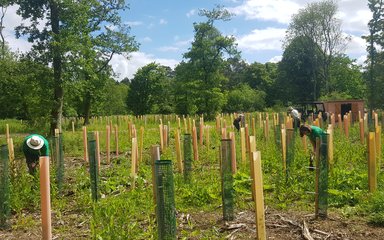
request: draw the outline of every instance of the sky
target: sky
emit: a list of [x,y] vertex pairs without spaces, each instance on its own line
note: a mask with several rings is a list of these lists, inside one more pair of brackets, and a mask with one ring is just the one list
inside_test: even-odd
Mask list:
[[[183,54],[189,50],[194,37],[194,31],[193,24],[206,21],[206,18],[198,15],[199,9],[212,10],[218,3],[234,14],[230,22],[216,22],[215,25],[223,35],[234,36],[238,45],[238,49],[241,53],[242,59],[249,63],[257,62],[261,63],[270,62],[277,62],[281,59],[283,52],[282,44],[285,36],[285,32],[291,20],[292,14],[297,14],[300,9],[317,0],[213,0],[126,0],[130,8],[121,13],[122,20],[131,27],[131,33],[140,45],[139,51],[129,54],[129,59],[121,55],[115,55],[110,63],[117,74],[116,80],[120,80],[126,77],[133,78],[138,69],[150,63],[154,62],[174,68],[183,58]],[[342,22],[342,31],[350,36],[351,40],[347,46],[345,53],[361,65],[366,58],[366,42],[360,37],[369,34],[367,25],[372,15],[367,5],[368,1],[364,0],[337,0],[339,11],[337,16]],[[29,50],[32,45],[24,39],[15,39],[14,27],[18,26],[23,20],[16,14],[17,6],[10,6],[7,10],[4,22],[6,40],[12,49],[24,52]]]

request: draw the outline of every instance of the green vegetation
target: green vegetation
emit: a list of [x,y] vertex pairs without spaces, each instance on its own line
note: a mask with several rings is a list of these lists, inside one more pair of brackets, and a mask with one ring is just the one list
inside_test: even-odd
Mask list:
[[[157,225],[155,219],[155,206],[152,193],[152,175],[150,163],[150,146],[159,142],[158,124],[152,120],[154,116],[149,116],[147,122],[136,120],[136,127],[145,126],[143,160],[139,165],[139,170],[135,189],[132,189],[132,179],[130,175],[130,141],[127,141],[127,123],[121,116],[119,122],[120,131],[119,136],[121,153],[119,157],[114,157],[110,165],[105,165],[105,136],[101,131],[102,162],[99,179],[99,193],[100,199],[96,202],[92,202],[90,177],[88,164],[82,160],[82,136],[79,130],[73,134],[70,128],[64,131],[65,170],[63,188],[60,193],[54,181],[51,184],[52,209],[56,220],[64,219],[68,212],[75,212],[77,217],[73,222],[90,222],[86,226],[91,231],[88,236],[94,239],[155,239],[157,235]],[[170,144],[161,155],[161,159],[169,159],[173,161],[174,169],[174,187],[178,233],[179,238],[190,237],[219,239],[224,238],[225,233],[214,232],[212,228],[198,228],[194,216],[207,214],[215,222],[222,220],[220,166],[218,156],[220,141],[214,127],[210,130],[211,141],[209,149],[205,146],[199,147],[199,161],[193,161],[190,183],[185,181],[183,174],[178,173],[175,162],[175,146],[173,134],[171,134]],[[378,191],[372,195],[368,191],[368,174],[366,160],[366,147],[360,143],[358,136],[358,124],[351,127],[349,140],[336,128],[334,139],[334,163],[329,175],[329,205],[328,210],[349,217],[357,216],[365,218],[367,222],[380,226],[384,224],[382,202],[384,178],[380,170],[378,176]],[[295,141],[294,158],[290,166],[290,174],[287,182],[281,164],[281,152],[275,144],[272,128],[270,139],[264,139],[263,129],[256,128],[257,150],[261,151],[264,183],[265,205],[283,211],[289,210],[314,212],[314,195],[306,193],[314,191],[314,172],[307,170],[309,154],[304,153],[301,140],[297,135]],[[11,208],[14,230],[23,229],[27,230],[38,226],[38,222],[31,219],[31,215],[38,214],[40,208],[38,176],[32,177],[27,173],[24,161],[19,152],[17,160],[17,178],[11,176]],[[240,159],[240,143],[238,134],[237,139],[238,173],[234,175],[234,214],[244,211],[253,211],[254,206],[251,201],[251,185],[248,159],[244,165]],[[105,125],[93,119],[89,129],[103,131]],[[54,234],[62,234],[70,227],[66,224],[53,227]],[[51,165],[51,180],[56,178],[55,166]],[[192,218],[187,222],[181,217],[190,214]],[[175,121],[170,121],[172,130],[177,127]],[[214,126],[214,122],[205,123]],[[110,149],[114,149],[114,140]],[[15,138],[21,137],[15,134]],[[117,117],[112,120],[117,121]]]

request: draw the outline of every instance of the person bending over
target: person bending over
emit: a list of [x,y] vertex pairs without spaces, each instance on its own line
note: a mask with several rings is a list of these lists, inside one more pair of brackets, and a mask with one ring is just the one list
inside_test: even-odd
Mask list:
[[[322,139],[320,137],[327,133],[322,129],[319,127],[305,124],[300,126],[300,137],[303,137],[304,135],[308,136],[309,139],[313,148],[313,153],[316,153],[316,138]],[[309,164],[310,170],[313,170],[313,154],[311,154],[310,161],[310,166]]]
[[32,175],[34,175],[36,171],[36,166],[38,165],[40,156],[49,156],[49,146],[48,142],[43,136],[36,134],[32,134],[24,138],[23,145],[23,152],[25,156],[29,172]]

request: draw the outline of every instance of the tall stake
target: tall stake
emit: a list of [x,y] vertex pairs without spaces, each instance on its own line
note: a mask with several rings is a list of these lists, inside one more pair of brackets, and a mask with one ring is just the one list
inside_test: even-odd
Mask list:
[[42,215],[41,213],[42,225],[42,239],[45,240],[51,240],[52,238],[51,221],[51,210],[50,189],[50,185],[49,162],[49,157],[45,156],[41,156],[39,160],[40,166],[40,183],[41,205],[41,209]]

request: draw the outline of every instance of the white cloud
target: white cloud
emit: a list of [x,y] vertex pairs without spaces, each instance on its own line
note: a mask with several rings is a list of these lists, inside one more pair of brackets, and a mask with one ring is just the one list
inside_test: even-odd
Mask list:
[[189,12],[185,15],[189,18],[195,15],[196,13],[196,9],[193,9],[189,11]]
[[366,41],[359,36],[357,36],[351,35],[351,40],[348,44],[346,49],[346,53],[355,55],[356,54],[360,55],[361,54],[366,53]]
[[138,26],[143,24],[143,22],[139,21],[128,21],[124,23],[132,27],[133,26]]
[[175,52],[179,50],[179,49],[178,47],[170,46],[166,46],[158,48],[159,51],[164,52]]
[[244,16],[248,20],[255,20],[255,19],[268,21],[272,21],[286,24],[290,21],[292,14],[296,13],[299,9],[301,5],[290,0],[273,0],[275,1],[267,0],[246,0],[240,5],[236,7],[232,8],[228,8],[228,10],[235,14],[240,16]]
[[[18,39],[16,38],[15,33],[15,27],[16,27],[22,24],[20,23],[24,23],[29,26],[30,22],[28,21],[23,21],[21,17],[15,13],[17,12],[18,6],[14,5],[7,8],[6,11],[3,24],[4,28],[3,32],[5,40],[8,44],[12,51],[26,52],[30,50],[32,45],[32,44],[27,41],[26,38],[22,37]],[[40,30],[44,26],[45,22],[42,22],[38,27]]]
[[282,55],[278,55],[280,56],[275,56],[271,58],[268,62],[275,63],[280,62],[282,58]]
[[282,50],[282,41],[285,35],[285,29],[279,28],[267,28],[265,29],[255,29],[249,34],[237,38],[237,41],[239,49],[246,51],[269,50]]
[[110,63],[113,69],[118,75],[118,80],[121,80],[127,77],[132,80],[138,69],[152,62],[155,62],[173,68],[179,63],[179,61],[172,59],[156,58],[154,55],[141,52],[134,52],[129,54],[130,58],[129,60],[121,55],[115,55],[112,59]]
[[361,55],[361,56],[357,58],[356,63],[362,66],[366,66],[365,60],[366,62],[367,58],[367,55]]
[[368,2],[360,0],[340,0],[339,3],[339,10],[341,14],[341,19],[343,23],[342,28],[346,31],[355,31],[363,33],[367,33],[368,29],[367,25],[369,21],[372,17],[372,14],[368,7]]

